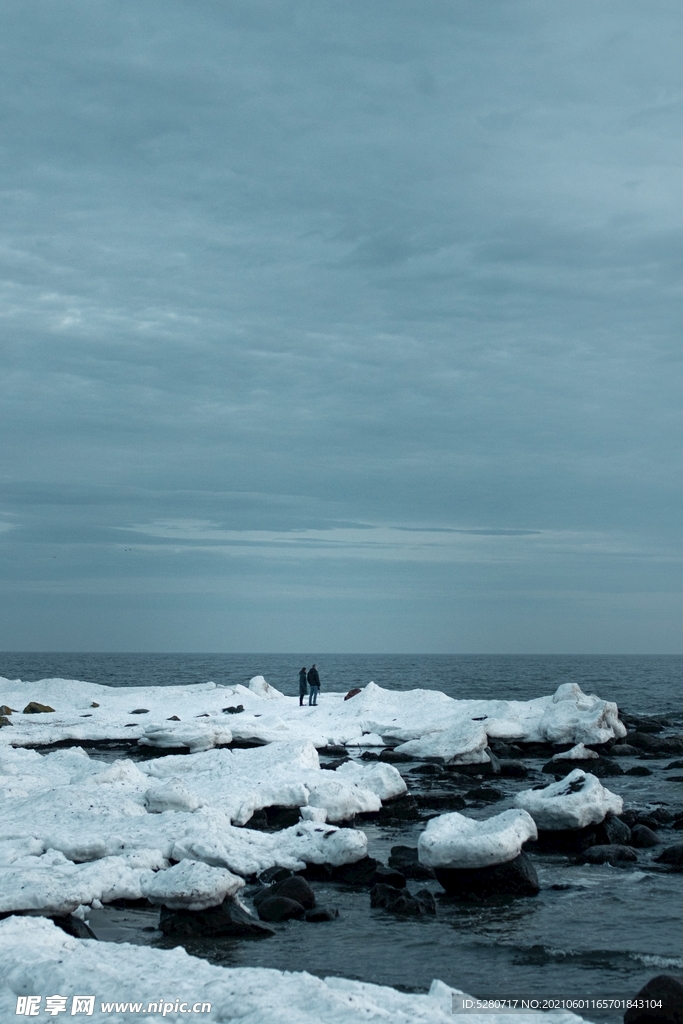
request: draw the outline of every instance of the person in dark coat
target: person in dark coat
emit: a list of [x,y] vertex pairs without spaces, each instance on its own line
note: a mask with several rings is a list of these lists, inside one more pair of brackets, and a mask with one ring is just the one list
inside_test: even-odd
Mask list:
[[304,699],[308,691],[307,682],[307,671],[305,666],[300,670],[299,677],[299,702],[302,707]]
[[320,690],[320,678],[315,662],[308,672],[307,679],[310,690],[309,697],[309,706],[316,706],[318,697]]

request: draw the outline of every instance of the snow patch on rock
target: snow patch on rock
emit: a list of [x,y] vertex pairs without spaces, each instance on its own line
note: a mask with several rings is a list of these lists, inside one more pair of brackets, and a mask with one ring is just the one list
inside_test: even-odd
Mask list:
[[438,816],[430,821],[418,841],[418,856],[421,863],[428,867],[464,869],[482,868],[511,861],[520,854],[523,845],[528,839],[537,839],[537,828],[532,817],[525,810],[508,810],[485,820],[476,820],[455,812]]

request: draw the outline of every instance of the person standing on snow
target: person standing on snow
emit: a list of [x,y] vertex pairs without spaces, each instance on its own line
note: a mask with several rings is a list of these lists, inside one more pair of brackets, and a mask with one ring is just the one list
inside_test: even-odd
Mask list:
[[299,677],[299,703],[301,707],[308,690],[307,683],[307,671],[305,666],[300,670]]
[[309,706],[317,706],[317,700],[320,690],[320,679],[316,664],[314,663],[308,672],[307,679],[310,688],[309,699]]

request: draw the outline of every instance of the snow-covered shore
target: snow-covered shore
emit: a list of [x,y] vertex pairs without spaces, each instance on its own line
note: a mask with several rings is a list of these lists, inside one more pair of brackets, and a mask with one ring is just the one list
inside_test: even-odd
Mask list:
[[[3,1020],[14,1019],[18,997],[41,995],[41,1017],[47,996],[66,996],[67,1013],[71,1010],[73,995],[94,996],[94,1010],[89,1019],[118,1024],[143,1017],[150,1024],[188,1021],[188,1006],[210,1003],[210,1009],[191,1014],[191,1019],[206,1022],[225,1022],[239,1018],[247,1024],[354,1024],[371,1020],[403,1024],[453,1024],[453,997],[464,994],[435,980],[428,994],[408,994],[390,988],[331,976],[323,980],[306,973],[290,973],[263,968],[223,968],[188,955],[183,949],[164,950],[70,938],[46,919],[12,917],[0,922],[0,1014]],[[580,1024],[581,1018],[569,1012],[539,1013],[516,1013],[516,1024]],[[467,1015],[473,1024],[505,1024],[510,1014]],[[102,1012],[103,1002],[125,1004],[127,1008]],[[133,1012],[129,1007],[133,1001],[142,1004],[144,1011]],[[160,1010],[148,1012],[150,1003]]]
[[86,742],[114,740],[168,749],[181,748],[199,751],[236,742],[265,743],[288,741],[310,741],[317,749],[332,745],[354,747],[390,745],[417,758],[436,757],[452,763],[478,763],[488,761],[486,749],[489,739],[560,744],[598,744],[627,735],[615,703],[584,694],[576,684],[562,684],[554,694],[528,701],[480,700],[457,700],[435,690],[392,691],[371,683],[347,701],[344,694],[325,691],[317,707],[300,707],[297,698],[285,696],[256,676],[248,686],[224,687],[210,683],[188,686],[122,688],[71,680],[53,679],[30,683],[0,679],[0,702],[20,712],[32,700],[55,709],[47,714],[11,714],[10,725],[0,729],[0,745],[37,746],[68,740]]

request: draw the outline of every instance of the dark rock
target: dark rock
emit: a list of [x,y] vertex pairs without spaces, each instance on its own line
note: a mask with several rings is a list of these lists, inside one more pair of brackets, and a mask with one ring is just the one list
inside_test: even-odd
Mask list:
[[320,907],[315,908],[307,911],[305,915],[305,920],[310,923],[317,923],[331,921],[339,917],[339,911]]
[[70,914],[66,915],[61,915],[52,917],[53,923],[70,936],[82,939],[97,939],[94,933],[86,922]]
[[332,876],[335,880],[345,884],[359,886],[367,886],[371,885],[378,866],[377,859],[370,857],[365,857],[354,863],[340,866],[333,869]]
[[322,755],[334,757],[346,757],[348,752],[345,747],[340,745],[329,745],[319,749],[318,753]]
[[266,830],[268,827],[268,817],[264,809],[259,809],[254,812],[249,820],[245,823],[244,827],[253,830]]
[[229,706],[222,709],[223,713],[232,714],[238,714],[244,712],[244,706],[241,704],[234,706]]
[[435,764],[424,764],[411,769],[410,770],[410,774],[414,774],[428,776],[443,775],[444,771],[442,766]]
[[90,706],[93,708],[97,708],[100,707],[100,704],[96,702],[92,702]]
[[262,901],[258,906],[258,910],[259,918],[268,922],[280,922],[292,919],[303,919],[305,916],[305,909],[301,904],[296,901],[283,896],[275,895],[277,896],[270,896]]
[[494,866],[472,869],[435,868],[434,872],[439,882],[449,895],[461,901],[470,902],[478,902],[496,896],[527,896],[536,895],[540,888],[536,871],[530,859],[524,852],[513,860]]
[[629,845],[631,838],[631,830],[625,822],[618,817],[612,814],[608,814],[602,823],[596,827],[595,831],[597,844],[605,845],[610,844],[626,846]]
[[624,1016],[624,1024],[683,1024],[683,977],[663,974],[655,977],[646,983],[635,996],[634,1001],[662,1003],[661,1008],[649,1007],[641,1008],[637,1006],[628,1009]]
[[344,697],[344,701],[351,699],[362,692],[361,688],[355,687],[350,690]]
[[273,929],[263,924],[246,911],[233,898],[228,897],[219,906],[196,912],[185,910],[171,910],[162,906],[159,927],[164,934],[188,938],[202,936],[212,937],[217,936],[235,936],[259,938],[271,936],[275,934]]
[[413,796],[409,794],[384,802],[384,804],[378,813],[379,821],[387,819],[411,820],[419,820],[420,817],[418,807]]
[[629,741],[634,746],[645,752],[659,754],[679,754],[683,753],[683,737],[677,736],[666,737],[656,736],[643,732],[638,731],[633,734],[629,733]]
[[423,808],[431,808],[446,811],[458,811],[466,808],[466,801],[460,794],[449,792],[433,792],[414,795],[414,799],[418,807]]
[[628,809],[623,811],[620,815],[621,820],[623,821],[631,828],[638,823],[638,812],[634,809]]
[[659,839],[651,829],[646,826],[641,824],[636,824],[631,832],[631,845],[636,848],[647,848],[659,845]]
[[504,794],[499,790],[494,787],[488,787],[483,786],[467,791],[466,795],[469,799],[492,803],[504,799]]
[[129,714],[138,715],[149,713],[149,709],[139,708],[140,709],[135,709],[130,712]]
[[291,827],[299,823],[300,818],[300,809],[297,807],[293,808],[278,806],[270,806],[264,809],[267,816],[269,829],[278,831]]
[[523,778],[528,776],[530,770],[521,761],[504,759],[500,761],[500,773],[502,777],[509,778]]
[[395,914],[409,916],[421,916],[427,913],[435,913],[436,908],[434,899],[431,893],[427,893],[432,902],[431,908],[429,900],[425,899],[424,895],[420,898],[413,896],[405,889],[398,889],[386,884],[378,883],[372,889],[370,895],[371,907],[383,909]]
[[636,756],[640,752],[638,748],[627,743],[623,742],[611,746],[610,750],[610,756],[617,757]]
[[677,843],[664,849],[656,859],[658,862],[666,864],[676,871],[683,871],[683,843]]
[[436,914],[436,901],[434,896],[429,889],[420,889],[415,895],[415,899],[423,906],[423,913]]
[[379,761],[379,754],[373,752],[366,749],[360,756],[360,760],[371,761]]
[[683,817],[677,819],[673,822],[672,827],[676,830],[683,830]]
[[15,709],[13,709],[4,703],[3,705],[0,705],[0,715],[5,716],[15,713]]
[[54,711],[55,709],[47,705],[44,705],[38,702],[30,701],[23,710],[23,714],[49,713]]
[[384,884],[391,886],[397,889],[405,888],[406,884],[406,878],[404,874],[396,869],[379,864],[371,881],[371,885]]
[[[677,769],[683,769],[683,760],[675,760],[666,766],[666,770]],[[0,714],[5,714],[8,712],[0,708]]]
[[515,758],[515,753],[519,750],[500,740],[491,740],[489,743],[490,750],[499,758]]
[[419,861],[417,848],[398,845],[391,848],[391,852],[388,861],[389,867],[398,871],[406,878],[421,879],[431,879],[435,877],[432,869],[423,865]]
[[544,853],[562,853],[570,855],[577,855],[597,843],[596,827],[592,825],[581,829],[553,830],[539,830],[537,840],[528,843],[527,848],[534,851]]
[[334,771],[343,764],[351,760],[351,758],[347,756],[336,759],[330,762],[326,763],[321,763],[320,767],[324,770],[330,770]]
[[613,866],[619,866],[637,861],[637,854],[631,847],[619,845],[595,845],[584,851],[580,859],[585,863],[594,864],[609,864]]
[[649,816],[656,822],[662,825],[667,825],[672,823],[679,815],[681,811],[671,810],[670,808],[660,806],[654,808],[649,812]]
[[209,717],[211,716],[207,713],[201,713],[195,716],[196,717]]
[[173,715],[166,720],[171,721],[180,721],[180,719],[177,715]]
[[334,880],[334,873],[335,869],[329,864],[320,864],[308,863],[304,871],[300,873],[308,880],[326,882]]
[[636,814],[636,824],[642,824],[653,830],[657,830],[662,825],[652,814],[640,812]]
[[12,722],[9,719],[9,718],[3,715],[0,715],[0,727],[11,726],[12,726]]
[[626,775],[635,776],[648,776],[653,774],[650,769],[643,765],[637,765],[632,767],[625,772]]
[[667,777],[666,781],[681,782],[683,782],[683,775],[674,775],[676,776],[671,776]]
[[388,763],[406,763],[414,761],[416,759],[407,754],[398,752],[388,749],[383,749],[379,756],[379,760]]
[[272,887],[272,895],[281,896],[297,902],[306,910],[310,910],[314,908],[316,904],[315,894],[309,883],[302,877],[298,875],[293,875],[285,879],[275,883]]
[[288,878],[292,877],[293,873],[290,869],[274,866],[263,871],[259,877],[259,881],[267,885],[278,883]]

